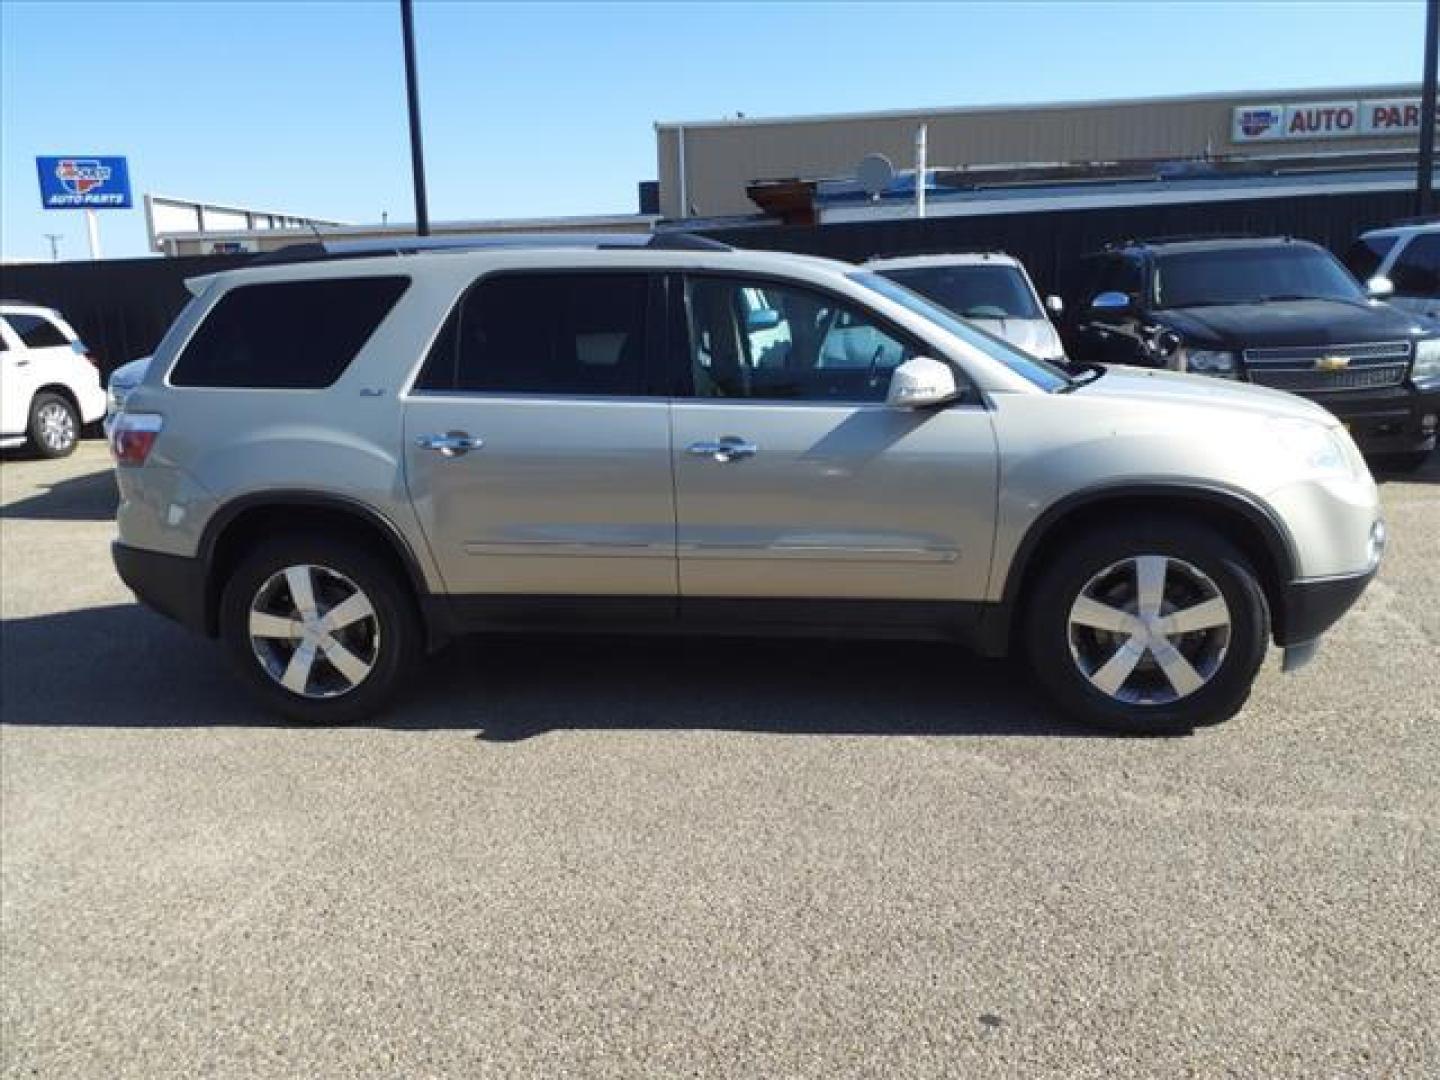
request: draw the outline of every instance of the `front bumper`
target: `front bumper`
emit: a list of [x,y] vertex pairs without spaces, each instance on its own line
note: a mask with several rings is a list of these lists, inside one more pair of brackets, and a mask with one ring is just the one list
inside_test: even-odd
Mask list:
[[1325,578],[1295,580],[1285,586],[1274,628],[1276,643],[1286,649],[1307,645],[1316,641],[1351,608],[1374,578],[1376,571],[1372,570],[1360,574]]
[[1433,449],[1436,443],[1437,420],[1440,416],[1440,386],[1429,386],[1425,390],[1406,384],[1392,389],[1302,395],[1325,407],[1342,421],[1361,450],[1367,454],[1408,453]]
[[208,635],[206,576],[203,563],[199,559],[156,552],[129,546],[116,541],[112,545],[112,556],[119,576],[142,604],[198,633]]

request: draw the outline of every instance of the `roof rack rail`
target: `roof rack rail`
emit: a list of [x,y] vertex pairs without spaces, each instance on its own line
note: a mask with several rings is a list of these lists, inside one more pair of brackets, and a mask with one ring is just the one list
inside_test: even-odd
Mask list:
[[335,241],[324,239],[299,243],[256,255],[247,266],[279,265],[300,262],[419,254],[427,252],[575,248],[602,250],[687,250],[732,251],[730,246],[709,238],[688,233],[631,233],[597,234],[564,233],[498,234],[466,236],[423,237],[407,236],[390,239]]
[[1430,214],[1407,217],[1395,220],[1389,223],[1386,227],[1394,227],[1435,224],[1440,223],[1440,214]]
[[1213,233],[1179,234],[1154,236],[1138,236],[1110,242],[1105,245],[1106,250],[1122,247],[1143,245],[1241,239],[1247,240],[1274,239],[1291,240],[1291,236],[1267,236],[1263,234],[1239,232],[1217,232]]

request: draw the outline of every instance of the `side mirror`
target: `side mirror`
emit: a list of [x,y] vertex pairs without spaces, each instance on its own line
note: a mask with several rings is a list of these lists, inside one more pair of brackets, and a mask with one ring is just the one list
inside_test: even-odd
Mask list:
[[1092,314],[1101,319],[1116,320],[1131,313],[1133,306],[1131,299],[1127,294],[1117,291],[1106,291],[1095,296],[1091,301],[1089,307]]
[[1389,278],[1382,276],[1373,276],[1366,283],[1366,289],[1369,296],[1376,299],[1382,299],[1393,295],[1395,290],[1393,283]]
[[915,409],[941,405],[956,399],[960,394],[953,369],[943,362],[927,357],[916,357],[895,368],[892,374],[886,404],[892,408]]
[[746,315],[746,329],[750,332],[768,330],[778,327],[781,321],[780,311],[773,309],[753,309]]
[[1053,316],[1058,317],[1062,315],[1064,311],[1064,303],[1061,297],[1057,295],[1048,295],[1045,300],[1045,309]]

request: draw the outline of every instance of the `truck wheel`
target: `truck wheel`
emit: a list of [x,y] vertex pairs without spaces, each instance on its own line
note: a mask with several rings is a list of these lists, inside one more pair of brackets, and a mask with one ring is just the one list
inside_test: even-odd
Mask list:
[[380,711],[416,665],[422,652],[421,624],[407,584],[387,562],[365,547],[320,537],[299,535],[266,541],[244,559],[227,582],[221,599],[220,628],[226,651],[243,680],[269,709],[302,723],[343,724],[363,720]]
[[1265,653],[1270,632],[1268,606],[1253,569],[1225,538],[1191,520],[1155,516],[1087,533],[1061,551],[1048,565],[1031,593],[1026,629],[1028,654],[1037,678],[1059,706],[1085,722],[1133,734],[1174,734],[1227,720],[1243,706]]
[[32,402],[28,430],[30,443],[40,455],[46,458],[58,458],[67,456],[73,452],[78,441],[80,428],[80,419],[73,405],[64,396],[50,392],[43,392],[36,395]]

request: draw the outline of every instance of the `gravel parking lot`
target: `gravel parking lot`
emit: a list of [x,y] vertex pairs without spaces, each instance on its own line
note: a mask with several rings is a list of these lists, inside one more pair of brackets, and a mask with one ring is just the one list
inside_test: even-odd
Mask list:
[[1232,724],[1176,740],[1095,737],[1054,717],[1020,670],[927,645],[618,639],[468,641],[430,663],[415,694],[381,726],[329,731],[276,726],[238,694],[217,649],[134,605],[108,562],[115,494],[103,447],[92,442],[64,463],[9,459],[0,465],[0,652],[4,1074],[10,1076],[1055,1076],[1434,1076],[1440,1073],[1440,470],[1383,484],[1393,544],[1380,578],[1303,673],[1282,677],[1273,653],[1250,705]]

